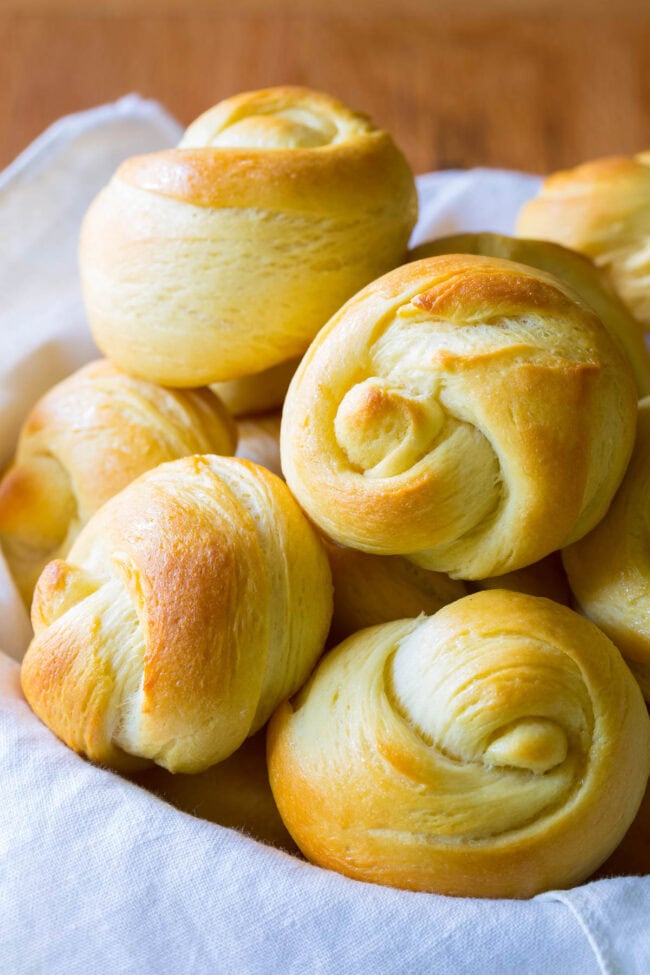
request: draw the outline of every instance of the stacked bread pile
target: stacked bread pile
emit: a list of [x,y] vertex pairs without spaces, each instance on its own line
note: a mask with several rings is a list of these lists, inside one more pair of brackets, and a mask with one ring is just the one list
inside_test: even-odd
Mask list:
[[407,253],[417,208],[413,175],[389,135],[326,95],[284,87],[228,99],[191,124],[178,148],[127,160],[92,205],[81,230],[81,272],[90,327],[107,359],[86,367],[46,394],[26,419],[14,463],[0,482],[0,542],[31,615],[35,634],[22,666],[23,691],[36,714],[72,749],[149,787],[180,807],[301,852],[313,862],[364,880],[455,895],[524,897],[586,879],[618,848],[626,870],[646,872],[650,725],[643,694],[650,700],[650,564],[649,560],[650,402],[650,364],[639,320],[648,319],[648,172],[645,158],[556,178],[522,216],[521,233],[558,240],[596,257],[593,261],[556,243],[483,234],[442,239]]

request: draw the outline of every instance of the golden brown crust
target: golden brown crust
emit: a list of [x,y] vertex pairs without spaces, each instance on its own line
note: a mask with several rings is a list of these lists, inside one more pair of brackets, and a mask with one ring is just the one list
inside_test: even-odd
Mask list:
[[119,769],[151,760],[173,771],[199,772],[233,753],[247,736],[262,726],[277,703],[303,683],[323,647],[331,615],[331,583],[327,560],[318,539],[282,482],[268,471],[241,459],[196,456],[161,466],[141,477],[97,512],[75,542],[67,561],[49,564],[36,588],[32,616],[36,635],[23,662],[22,681],[26,698],[39,717],[68,745],[92,759]]
[[650,357],[644,341],[643,329],[608,283],[604,275],[589,258],[573,250],[551,242],[509,237],[492,233],[468,233],[445,237],[423,244],[410,252],[410,259],[415,260],[446,254],[466,253],[503,258],[531,266],[553,275],[576,292],[594,311],[612,336],[620,345],[628,357],[635,375],[639,396],[650,394]]
[[603,515],[621,479],[632,447],[637,397],[629,366],[592,311],[564,283],[536,269],[501,259],[449,254],[409,264],[374,282],[349,301],[317,336],[298,368],[285,402],[281,434],[282,467],[289,485],[318,527],[338,543],[378,554],[403,554],[422,566],[465,579],[478,579],[507,572],[531,563],[588,531]]
[[[581,610],[609,636],[626,658],[646,668],[650,667],[650,531],[649,510],[650,488],[650,397],[639,402],[639,418],[635,447],[623,481],[606,515],[590,533],[563,552],[563,559],[571,587]],[[647,695],[649,685],[643,688]]]
[[258,208],[291,212],[325,214],[331,218],[346,217],[351,207],[358,207],[361,198],[365,210],[394,210],[404,191],[404,181],[408,170],[401,154],[387,132],[361,132],[346,144],[304,149],[225,148],[172,149],[130,158],[118,168],[115,178],[135,188],[199,207]]
[[218,398],[207,389],[180,391],[165,389],[129,376],[104,359],[88,364],[57,385],[35,404],[23,425],[14,462],[0,482],[0,541],[25,603],[29,606],[36,581],[47,561],[65,556],[79,531],[98,508],[138,476],[161,463],[195,453],[233,454],[237,440],[236,427]]
[[408,240],[418,210],[412,171],[389,136],[330,97],[296,87],[248,93],[221,103],[190,126],[178,148],[127,160],[88,210],[82,229],[80,256],[83,288],[91,329],[103,352],[134,374],[176,386],[228,381],[260,372],[302,354],[317,331],[353,292],[404,259]]
[[400,621],[362,631],[326,656],[300,695],[278,708],[269,728],[268,754],[271,785],[283,820],[309,860],[362,880],[459,896],[529,897],[544,890],[577,884],[611,853],[634,818],[642,798],[650,768],[650,722],[639,690],[613,644],[588,621],[549,600],[503,591],[480,592],[450,604],[428,619]]
[[546,179],[538,197],[525,204],[519,215],[517,230],[519,235],[555,241],[588,255],[605,271],[616,289],[646,330],[650,327],[650,160],[650,153],[640,153],[633,158],[611,157],[584,164],[574,169],[556,173]]

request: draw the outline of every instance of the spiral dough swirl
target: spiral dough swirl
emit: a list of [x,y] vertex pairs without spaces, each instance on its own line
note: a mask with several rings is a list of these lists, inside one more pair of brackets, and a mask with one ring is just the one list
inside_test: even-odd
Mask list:
[[547,273],[506,260],[468,255],[449,255],[414,262],[379,279],[348,302],[317,337],[295,374],[284,405],[281,435],[282,467],[290,487],[314,522],[338,543],[378,554],[402,554],[425,567],[468,580],[500,575],[534,562],[586,532],[602,517],[621,479],[632,447],[636,418],[636,394],[630,366],[592,310],[574,292]]
[[223,101],[192,123],[177,148],[127,159],[92,204],[82,226],[80,255],[82,283],[90,327],[104,354],[134,374],[174,387],[229,381],[264,372],[302,354],[320,327],[359,288],[405,259],[408,239],[418,212],[413,172],[389,135],[330,96],[302,88],[284,87],[246,93]]
[[271,784],[281,813],[293,837],[310,860],[363,880],[464,896],[525,897],[551,887],[572,884],[587,876],[614,848],[633,819],[644,792],[650,765],[650,724],[639,689],[612,643],[589,622],[544,598],[497,590],[470,595],[441,609],[435,616],[375,626],[348,639],[322,661],[307,687],[275,714],[270,729],[269,753]]

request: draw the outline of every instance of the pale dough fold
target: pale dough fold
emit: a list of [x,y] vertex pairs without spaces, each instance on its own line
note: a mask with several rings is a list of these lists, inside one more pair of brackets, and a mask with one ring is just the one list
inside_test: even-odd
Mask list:
[[71,748],[109,767],[129,770],[155,762],[173,772],[200,772],[231,755],[249,735],[261,728],[279,702],[303,685],[323,648],[331,617],[331,578],[323,546],[281,480],[263,468],[243,460],[199,455],[162,465],[141,477],[100,509],[81,532],[66,559],[50,562],[39,579],[31,611],[35,635],[21,667],[24,695],[39,718]]

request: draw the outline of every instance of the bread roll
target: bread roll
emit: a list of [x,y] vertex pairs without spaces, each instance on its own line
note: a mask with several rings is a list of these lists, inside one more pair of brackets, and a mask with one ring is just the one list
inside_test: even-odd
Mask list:
[[212,389],[224,403],[231,414],[237,417],[246,417],[261,414],[281,408],[291,379],[300,360],[296,358],[282,363],[260,373],[221,383],[213,384]]
[[412,260],[452,253],[470,253],[513,260],[548,272],[573,289],[593,310],[628,357],[634,373],[640,398],[650,393],[650,354],[645,344],[642,327],[608,283],[604,275],[589,259],[573,250],[546,241],[519,239],[492,233],[469,233],[446,237],[424,244],[409,253]]
[[282,481],[263,468],[235,458],[196,456],[162,465],[141,477],[99,510],[78,537],[66,561],[50,562],[39,579],[31,612],[35,635],[22,665],[22,685],[27,700],[39,718],[72,749],[117,770],[157,763],[172,772],[200,772],[231,755],[249,735],[260,729],[279,702],[303,684],[323,648],[331,617],[331,577],[323,547]]
[[203,772],[194,775],[172,774],[158,766],[130,775],[131,780],[182,811],[217,824],[239,830],[264,843],[294,852],[296,848],[277,810],[269,784],[266,762],[266,731],[262,730],[246,740],[233,755]]
[[570,584],[580,609],[603,630],[631,662],[650,669],[650,396],[639,403],[639,421],[634,451],[623,482],[603,520],[587,536],[563,551],[563,560]]
[[530,897],[544,890],[578,884],[603,862],[620,841],[639,808],[650,769],[650,723],[640,691],[615,647],[592,623],[550,600],[502,591],[475,593],[444,607],[432,618],[399,621],[367,629],[345,641],[322,660],[311,679],[293,701],[282,704],[270,722],[268,749],[270,781],[282,818],[299,847],[312,862],[358,879],[409,889],[472,897]]
[[48,560],[65,556],[80,530],[97,509],[141,474],[163,462],[196,453],[233,454],[237,440],[235,426],[220,401],[207,389],[175,391],[132,378],[104,359],[89,364],[54,387],[36,403],[23,425],[14,462],[0,482],[0,543],[25,603],[29,606],[37,579]]
[[248,417],[239,421],[238,426],[239,439],[238,443],[237,456],[250,460],[265,467],[282,478],[279,438],[280,434],[281,416],[279,412],[256,416]]
[[541,238],[558,242],[586,254],[605,270],[614,286],[644,328],[650,330],[650,151],[631,157],[606,158],[581,165],[574,169],[555,173],[544,181],[539,196],[525,204],[518,217],[517,232],[523,236]]
[[330,637],[335,642],[367,627],[425,613],[431,615],[443,606],[467,594],[466,584],[442,574],[424,569],[399,556],[377,556],[326,542],[325,546],[330,564],[334,588],[334,609]]
[[418,209],[412,172],[389,135],[331,97],[303,88],[285,87],[246,93],[220,103],[189,126],[178,148],[128,159],[93,203],[83,223],[80,254],[83,290],[91,329],[101,350],[128,371],[160,383],[181,387],[227,381],[263,371],[302,354],[317,331],[347,298],[368,282],[402,261]]
[[505,260],[467,255],[451,255],[415,262],[385,275],[350,300],[318,335],[297,370],[285,401],[281,432],[282,467],[289,486],[314,522],[335,542],[377,554],[402,554],[423,567],[471,580],[502,574],[532,563],[589,531],[603,516],[624,473],[633,442],[637,394],[629,365],[591,309],[569,288],[547,273]]

